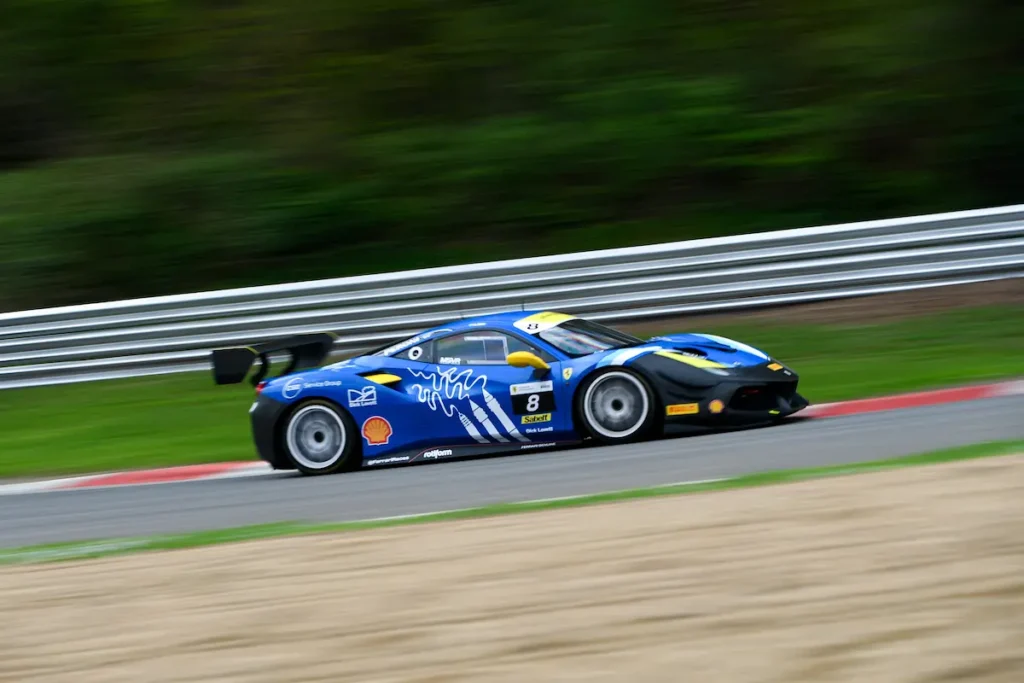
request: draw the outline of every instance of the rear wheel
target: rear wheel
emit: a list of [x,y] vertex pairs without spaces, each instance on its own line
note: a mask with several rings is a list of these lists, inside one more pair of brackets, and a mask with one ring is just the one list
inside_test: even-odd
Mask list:
[[357,457],[358,439],[355,425],[350,416],[330,402],[316,399],[301,403],[291,412],[283,425],[281,442],[285,454],[300,471],[306,474],[329,474],[350,469]]
[[577,415],[585,428],[595,440],[606,443],[622,443],[641,440],[650,434],[658,420],[657,402],[650,387],[642,377],[626,370],[613,370],[600,373],[589,379],[578,395]]

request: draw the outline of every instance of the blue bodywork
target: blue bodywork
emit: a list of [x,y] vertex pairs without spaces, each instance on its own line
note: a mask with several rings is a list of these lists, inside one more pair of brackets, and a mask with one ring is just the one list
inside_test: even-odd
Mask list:
[[[525,450],[577,443],[583,440],[574,415],[574,397],[579,386],[595,370],[610,366],[630,366],[661,351],[660,362],[678,361],[697,376],[693,383],[717,384],[729,369],[761,367],[775,362],[764,352],[734,341],[710,335],[684,334],[654,337],[624,347],[584,354],[564,351],[571,338],[560,348],[544,339],[573,316],[540,311],[519,311],[458,320],[429,330],[376,352],[314,369],[292,373],[261,383],[253,413],[259,408],[265,442],[274,428],[265,426],[287,412],[287,406],[315,397],[331,400],[350,414],[361,437],[362,465],[369,466],[436,460],[491,451]],[[445,352],[446,345],[465,339],[495,346],[493,364],[464,364],[461,358]],[[507,354],[520,348],[536,353],[551,367],[547,370],[511,366],[504,360]],[[277,462],[272,443],[260,447],[261,455],[277,467],[288,467],[286,462]]]

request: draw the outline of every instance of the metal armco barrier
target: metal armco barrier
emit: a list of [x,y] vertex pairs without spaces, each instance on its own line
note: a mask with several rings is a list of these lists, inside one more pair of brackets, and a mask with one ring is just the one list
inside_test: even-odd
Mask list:
[[457,317],[518,308],[558,310],[604,321],[631,321],[669,315],[756,308],[1024,276],[1024,205],[644,246],[362,276],[110,302],[0,314],[0,389],[208,369],[211,348],[247,344],[294,333],[329,331],[339,333],[338,354],[368,349]]

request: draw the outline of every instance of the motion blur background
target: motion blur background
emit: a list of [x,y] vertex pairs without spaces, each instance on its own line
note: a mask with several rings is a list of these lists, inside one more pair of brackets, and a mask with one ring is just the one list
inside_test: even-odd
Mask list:
[[1018,201],[1024,169],[1024,4],[1010,0],[579,1],[269,0],[4,0],[0,28],[0,311],[340,275],[1008,204]]

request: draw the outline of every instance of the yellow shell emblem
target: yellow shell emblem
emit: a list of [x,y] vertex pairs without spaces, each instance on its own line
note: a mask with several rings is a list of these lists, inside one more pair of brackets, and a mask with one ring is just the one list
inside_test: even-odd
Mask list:
[[362,429],[362,434],[369,445],[378,445],[387,444],[393,432],[390,423],[383,417],[375,416],[367,419],[363,424]]

